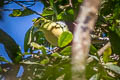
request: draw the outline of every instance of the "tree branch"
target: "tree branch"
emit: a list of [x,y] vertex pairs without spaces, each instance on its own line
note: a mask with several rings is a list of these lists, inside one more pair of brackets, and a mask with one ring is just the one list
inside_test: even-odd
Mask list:
[[100,0],[84,0],[82,6],[80,6],[80,7],[77,19],[75,20],[76,26],[75,24],[74,34],[73,32],[74,37],[72,45],[72,71],[73,75],[72,76],[73,80],[85,80],[85,66],[86,64],[89,51],[90,43],[91,42],[90,39],[90,33],[93,29],[93,27],[97,18],[98,9],[100,2]]

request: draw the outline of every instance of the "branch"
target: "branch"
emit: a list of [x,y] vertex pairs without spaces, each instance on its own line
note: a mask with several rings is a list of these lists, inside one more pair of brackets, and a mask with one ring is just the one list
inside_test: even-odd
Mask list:
[[109,47],[111,47],[111,45],[109,41],[108,43],[99,50],[97,51],[99,52],[97,52],[99,56],[101,56],[105,50]]
[[75,20],[76,26],[75,24],[74,34],[73,32],[74,37],[72,45],[72,71],[73,75],[72,76],[73,80],[85,80],[85,68],[86,64],[89,51],[90,43],[91,42],[90,39],[90,33],[93,29],[93,27],[97,18],[98,9],[100,2],[100,0],[84,0],[82,6],[80,7],[77,19]]
[[16,9],[14,9],[0,9],[0,11],[12,11]]
[[[104,46],[100,49],[97,51],[98,56],[101,56],[106,49],[110,47],[111,47],[111,45],[109,41],[106,45],[105,43],[105,46]],[[90,57],[87,59],[87,63],[89,63],[93,61],[94,60],[93,57]]]

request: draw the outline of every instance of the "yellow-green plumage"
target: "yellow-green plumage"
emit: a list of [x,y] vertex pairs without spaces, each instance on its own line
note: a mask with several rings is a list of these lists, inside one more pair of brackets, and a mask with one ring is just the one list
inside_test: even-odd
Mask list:
[[53,22],[49,20],[43,21],[43,22],[42,24],[40,20],[38,20],[38,22],[37,20],[35,24],[34,22],[34,26],[40,27],[39,28],[39,30],[43,32],[46,39],[51,45],[58,46],[58,39],[59,37],[63,32],[68,30],[66,25],[65,27],[64,25],[64,27],[60,24],[56,22]]

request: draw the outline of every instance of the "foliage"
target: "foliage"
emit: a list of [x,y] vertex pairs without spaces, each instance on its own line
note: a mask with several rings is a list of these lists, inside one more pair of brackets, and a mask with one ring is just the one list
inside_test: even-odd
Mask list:
[[[33,19],[34,23],[32,27],[26,32],[24,42],[24,49],[25,53],[19,55],[16,53],[21,53],[19,49],[17,52],[15,52],[14,58],[9,56],[12,60],[17,59],[19,63],[19,64],[23,65],[24,69],[23,77],[22,75],[21,79],[25,80],[29,79],[36,80],[71,80],[71,63],[70,65],[71,57],[71,53],[72,55],[71,48],[72,48],[70,44],[73,38],[73,36],[71,32],[70,31],[66,31],[62,33],[58,40],[58,45],[59,49],[58,49],[54,46],[48,43],[44,35],[44,33],[39,30],[40,27],[44,25],[44,26],[48,27],[49,23],[53,22],[62,21],[70,22],[74,21],[77,16],[78,12],[78,5],[80,5],[81,4],[83,0],[72,0],[72,7],[70,4],[69,0],[42,0],[40,1],[44,4],[44,8],[42,13],[39,18],[35,19]],[[100,8],[98,16],[98,20],[96,24],[95,29],[93,32],[97,39],[102,38],[109,38],[108,42],[110,41],[111,45],[112,46],[107,48],[102,52],[104,53],[100,56],[96,53],[107,43],[103,41],[97,41],[97,43],[92,43],[90,47],[90,51],[87,65],[86,66],[86,76],[87,80],[119,80],[120,78],[120,58],[119,60],[120,54],[120,43],[119,45],[120,39],[120,4],[119,0],[102,0],[101,8]],[[13,10],[11,14],[8,16],[15,17],[21,17],[31,15],[35,12],[28,8],[22,10],[21,9]],[[31,55],[33,56],[22,61],[18,59],[27,55]],[[4,58],[0,57],[0,61],[3,61],[7,62]],[[9,43],[3,43],[4,45],[5,46],[10,43],[9,40],[5,40]],[[0,35],[0,44],[2,39],[3,42],[4,41]],[[39,23],[35,22],[39,19],[40,19]],[[0,67],[0,72],[2,72],[2,67]],[[9,47],[8,50],[13,51]],[[33,26],[35,25],[40,25],[38,26]],[[13,41],[12,39],[13,43],[16,43]],[[17,46],[13,47],[14,48]]]

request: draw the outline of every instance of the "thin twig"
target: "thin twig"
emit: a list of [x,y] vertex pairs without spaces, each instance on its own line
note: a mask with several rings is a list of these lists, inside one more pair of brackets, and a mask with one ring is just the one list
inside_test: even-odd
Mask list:
[[[111,47],[111,45],[109,41],[107,44],[97,51],[99,57],[100,56],[101,56],[106,49],[110,47]],[[87,63],[89,63],[93,61],[94,60],[93,57],[90,57],[87,59]]]
[[14,9],[0,9],[0,11],[12,11],[16,9]]
[[109,41],[108,43],[99,50],[97,51],[99,52],[97,52],[100,57],[106,49],[110,47],[111,47],[111,45]]
[[72,2],[72,0],[69,0],[69,4],[72,8],[73,7]]

